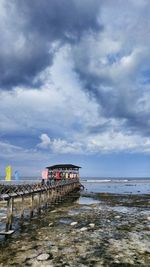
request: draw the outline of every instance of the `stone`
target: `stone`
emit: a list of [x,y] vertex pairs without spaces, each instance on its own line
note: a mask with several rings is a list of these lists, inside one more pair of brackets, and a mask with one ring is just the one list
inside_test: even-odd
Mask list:
[[150,221],[150,216],[149,217],[148,215],[147,220]]
[[122,217],[118,215],[117,216],[116,214],[115,219],[120,219]]
[[54,243],[50,241],[49,242],[48,240],[47,245],[49,248],[55,245],[54,244]]
[[87,229],[87,227],[83,227],[79,230],[82,231],[86,231]]
[[[54,265],[50,261],[46,261],[44,262],[44,261],[41,262],[36,260],[34,262],[31,263],[32,265],[30,265],[30,266],[32,266],[32,267],[54,267]],[[29,265],[28,266],[29,266]]]
[[92,229],[93,227],[94,229],[95,225],[94,223],[90,223],[89,225]]
[[50,258],[50,254],[46,253],[42,253],[44,254],[40,254],[37,258],[38,261],[45,261],[49,259]]
[[49,222],[49,226],[53,226],[53,225],[52,221],[50,224]]
[[73,222],[69,225],[73,226],[77,224],[77,222]]
[[51,248],[51,252],[54,254],[57,254],[58,252],[58,247],[54,246]]

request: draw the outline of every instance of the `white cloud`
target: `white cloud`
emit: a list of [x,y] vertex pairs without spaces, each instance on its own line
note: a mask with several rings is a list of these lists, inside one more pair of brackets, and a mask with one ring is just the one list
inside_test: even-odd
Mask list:
[[76,140],[70,142],[66,140],[58,138],[59,139],[53,139],[44,134],[41,136],[44,136],[41,143],[37,145],[38,147],[43,149],[47,149],[53,153],[60,154],[82,154],[105,153],[120,152],[122,151],[131,153],[136,152],[149,153],[150,151],[150,138],[144,137],[142,137],[136,134],[127,133],[112,130],[108,132],[107,132],[89,135],[82,135],[78,136],[78,141],[74,141]]
[[67,154],[79,154],[81,153],[82,155],[83,151],[82,148],[82,144],[77,142],[69,142],[65,140],[59,139],[54,139],[51,143],[51,148],[54,153]]
[[45,148],[49,147],[49,146],[51,143],[51,141],[47,134],[43,134],[45,133],[41,134],[40,138],[41,140],[41,144],[40,142],[37,146],[40,148]]

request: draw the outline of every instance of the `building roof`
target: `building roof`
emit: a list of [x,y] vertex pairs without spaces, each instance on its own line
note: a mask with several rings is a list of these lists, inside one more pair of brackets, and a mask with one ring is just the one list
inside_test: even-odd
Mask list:
[[78,169],[82,167],[71,164],[56,164],[58,165],[54,165],[47,167],[46,168],[50,170],[61,168],[68,168],[66,169],[78,168]]

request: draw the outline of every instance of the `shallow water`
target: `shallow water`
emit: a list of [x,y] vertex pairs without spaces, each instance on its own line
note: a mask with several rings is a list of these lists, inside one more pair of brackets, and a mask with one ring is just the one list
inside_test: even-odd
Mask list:
[[116,207],[109,207],[109,209],[117,212],[125,214],[128,213],[132,213],[132,214],[136,212],[138,210],[136,208],[130,207],[118,206],[114,206]]
[[80,197],[78,201],[76,202],[79,204],[84,205],[82,204],[87,205],[98,203],[101,201],[95,199],[91,197]]
[[71,224],[73,221],[69,218],[63,218],[58,221],[62,224]]
[[150,179],[145,181],[146,180],[142,180],[138,179],[138,180],[129,181],[123,180],[122,181],[118,180],[114,181],[115,180],[107,180],[109,181],[101,180],[94,180],[94,183],[92,180],[88,181],[81,181],[85,188],[88,192],[101,193],[106,193],[125,194],[150,194]]

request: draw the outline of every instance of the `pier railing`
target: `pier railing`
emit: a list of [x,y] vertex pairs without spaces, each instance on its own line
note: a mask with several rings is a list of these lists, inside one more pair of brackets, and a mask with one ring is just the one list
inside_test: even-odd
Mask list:
[[43,184],[39,182],[37,183],[32,183],[28,184],[28,183],[16,185],[11,184],[9,185],[4,184],[0,184],[0,201],[5,200],[12,197],[14,198],[19,197],[23,195],[27,196],[28,195],[35,193],[41,192],[54,189],[57,189],[63,186],[67,185],[71,185],[75,183],[79,183],[79,179],[67,179],[69,180],[64,180],[56,181],[52,183],[49,181],[43,183]]

